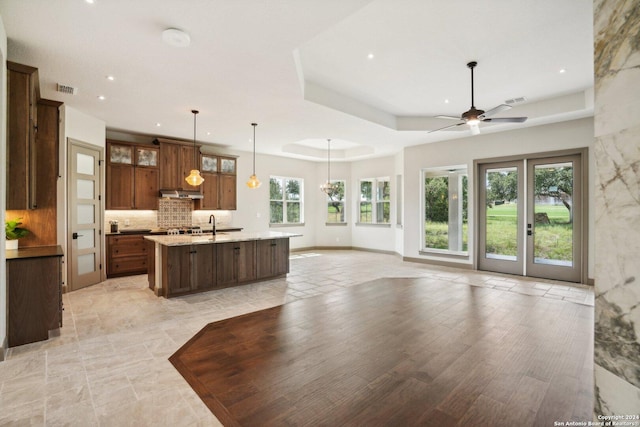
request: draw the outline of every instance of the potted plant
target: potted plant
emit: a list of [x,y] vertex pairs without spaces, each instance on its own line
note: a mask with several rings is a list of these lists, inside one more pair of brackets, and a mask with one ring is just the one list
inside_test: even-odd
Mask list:
[[20,218],[5,221],[6,247],[7,250],[12,249],[18,249],[18,239],[26,236],[30,233],[27,229],[19,227],[22,223]]

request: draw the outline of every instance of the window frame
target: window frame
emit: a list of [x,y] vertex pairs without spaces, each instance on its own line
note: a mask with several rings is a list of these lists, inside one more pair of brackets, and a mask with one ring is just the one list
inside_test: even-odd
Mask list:
[[[379,177],[377,178],[363,178],[358,180],[358,200],[356,225],[374,225],[391,226],[391,192],[392,190],[390,177]],[[381,221],[378,217],[378,204],[386,204],[388,207],[389,216],[388,221]],[[386,182],[389,192],[388,200],[383,199],[381,201],[378,196],[378,184]],[[362,221],[362,203],[370,203],[371,207],[371,221]],[[362,184],[365,182],[371,182],[371,199],[363,199],[362,194]]]
[[[340,183],[342,184],[344,193],[342,199],[338,202],[332,201],[329,194],[325,194],[325,204],[326,208],[325,213],[326,216],[325,221],[326,225],[346,225],[348,216],[347,215],[347,189],[346,180],[337,179],[335,180],[331,180],[330,182],[332,185]],[[342,216],[343,220],[341,221],[330,221],[329,214],[329,207],[331,203],[341,203],[342,205],[343,212]]]
[[[469,259],[470,255],[470,220],[471,208],[469,200],[471,183],[467,165],[458,165],[454,166],[429,168],[422,168],[420,172],[420,191],[421,197],[420,210],[420,220],[421,246],[420,253],[426,255],[432,255],[436,254],[460,258]],[[467,249],[458,250],[444,249],[431,247],[427,247],[427,228],[425,215],[426,213],[426,178],[447,177],[447,208],[448,210],[452,199],[450,180],[453,173],[459,181],[460,189],[460,193],[455,195],[458,199],[460,213],[462,220],[458,225],[461,230],[461,236],[464,248],[465,236]],[[467,216],[466,222],[467,226],[466,236],[464,233],[464,227],[465,221],[463,217],[463,213],[466,204]],[[466,176],[466,202],[463,197],[464,195],[463,182]],[[447,239],[449,239],[449,223],[447,220]]]
[[[300,226],[304,225],[304,178],[271,175],[269,178],[269,227],[294,226]],[[299,185],[299,200],[287,199],[287,193],[286,189],[287,181],[298,181]],[[299,222],[289,222],[287,216],[288,204],[299,204]],[[272,202],[282,202],[282,222],[271,222],[273,216],[272,213]],[[282,199],[273,199],[271,196],[271,180],[279,180],[282,190]]]

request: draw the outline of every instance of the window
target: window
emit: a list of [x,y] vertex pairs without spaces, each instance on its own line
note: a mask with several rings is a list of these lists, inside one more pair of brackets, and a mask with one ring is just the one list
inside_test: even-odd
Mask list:
[[270,177],[270,224],[303,224],[303,180],[296,178]]
[[378,178],[376,179],[364,179],[360,181],[359,221],[359,223],[386,224],[390,224],[390,183],[389,178]]
[[345,180],[332,180],[331,182],[335,188],[327,195],[327,223],[345,223]]
[[424,250],[448,251],[457,254],[468,254],[468,204],[467,200],[468,184],[467,168],[465,166],[423,170],[424,218],[422,234],[424,238]]

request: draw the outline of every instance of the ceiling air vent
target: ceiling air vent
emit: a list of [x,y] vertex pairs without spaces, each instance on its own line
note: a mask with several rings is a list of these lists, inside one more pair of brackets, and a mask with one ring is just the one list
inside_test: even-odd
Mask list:
[[526,98],[524,97],[519,97],[517,98],[509,99],[504,102],[509,105],[510,105],[522,103],[526,101]]
[[58,83],[57,86],[57,91],[63,93],[67,94],[76,95],[78,90],[77,88],[72,86]]

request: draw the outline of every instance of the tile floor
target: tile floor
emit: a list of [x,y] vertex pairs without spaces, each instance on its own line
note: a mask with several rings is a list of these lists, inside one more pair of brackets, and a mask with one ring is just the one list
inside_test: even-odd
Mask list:
[[330,250],[291,254],[291,273],[285,278],[168,300],[154,296],[147,286],[146,275],[108,280],[100,284],[64,295],[64,325],[59,336],[46,341],[9,349],[6,361],[0,363],[0,425],[142,426],[215,426],[220,424],[166,359],[206,324],[218,320],[329,292],[382,277],[433,277],[450,281],[453,286],[467,285],[488,287],[538,297],[559,299],[593,306],[593,287],[478,272],[404,262],[397,256],[367,252]]

